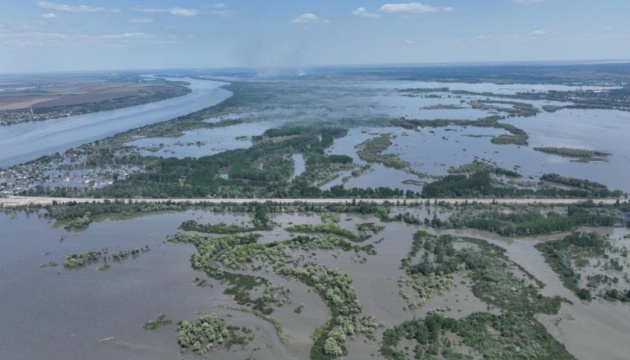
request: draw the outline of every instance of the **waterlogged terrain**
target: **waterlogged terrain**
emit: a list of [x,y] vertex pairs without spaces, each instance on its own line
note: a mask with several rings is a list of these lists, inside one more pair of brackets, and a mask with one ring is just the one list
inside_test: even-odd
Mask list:
[[[0,244],[1,290],[0,354],[0,358],[117,359],[219,358],[224,359],[403,359],[426,358],[627,359],[630,316],[630,206],[624,197],[630,189],[630,151],[625,142],[630,96],[623,75],[607,76],[605,66],[596,72],[566,73],[553,68],[540,77],[526,71],[494,77],[481,68],[444,73],[444,69],[323,69],[298,77],[281,75],[269,77],[233,74],[217,83],[215,74],[200,71],[169,80],[185,80],[193,92],[182,97],[137,107],[2,128],[0,135],[0,192],[4,195],[105,198],[112,200],[0,209]],[[232,198],[288,200],[282,203],[221,203]],[[195,198],[195,204],[169,201],[132,202],[136,198]],[[557,198],[574,198],[572,205],[552,205]],[[531,198],[529,206],[509,203],[514,198]],[[369,198],[392,200],[370,205]]]
[[[56,120],[54,132],[64,133],[64,148],[42,149],[38,155],[68,148],[97,138],[117,134],[106,139],[76,147],[64,153],[1,171],[0,179],[7,180],[3,190],[10,194],[59,194],[83,196],[95,189],[103,189],[102,194],[112,196],[148,196],[138,180],[142,173],[153,173],[167,166],[190,168],[191,162],[219,164],[204,175],[209,187],[194,192],[196,196],[286,197],[288,193],[296,197],[326,196],[340,187],[349,195],[362,194],[364,189],[385,188],[420,194],[425,185],[452,174],[472,174],[476,168],[457,173],[457,168],[477,162],[491,166],[512,171],[521,177],[493,176],[493,181],[501,187],[536,190],[550,187],[565,190],[580,189],[567,181],[559,182],[548,181],[547,174],[558,174],[566,178],[585,179],[622,192],[630,190],[626,178],[630,177],[630,154],[625,143],[623,127],[629,116],[621,100],[610,102],[606,95],[626,89],[615,84],[583,86],[553,84],[475,83],[395,80],[354,76],[323,80],[317,76],[298,78],[280,76],[276,79],[231,77],[227,90],[215,87],[226,84],[184,77],[194,92],[180,99],[195,97],[195,106],[208,108],[186,115],[183,109],[165,104],[169,112],[160,111],[160,119],[129,113],[139,122],[113,121],[112,112],[88,115],[102,116],[105,132],[93,133],[82,128],[75,130],[94,137],[76,142],[67,140],[68,129]],[[45,121],[36,131],[15,127],[6,128],[7,148],[19,153],[19,160],[32,144],[55,144],[55,139],[44,142],[22,137],[40,132],[48,138]],[[378,150],[390,159],[390,163],[358,155],[357,149],[363,142],[389,135],[389,144]],[[567,154],[591,151],[605,156],[586,158],[564,156],[562,152],[539,151],[542,149],[564,149]],[[195,187],[194,174],[183,173],[177,178],[169,177],[169,184],[182,182]],[[324,152],[314,149],[310,139],[296,139],[310,131],[315,133]],[[70,186],[62,180],[78,177],[89,186]],[[161,196],[187,196],[172,190],[156,191]],[[350,156],[352,163],[340,158],[330,161],[332,155]],[[168,119],[172,120],[135,129],[139,126]],[[157,175],[158,187],[164,187],[162,176]],[[597,107],[591,97],[602,96]],[[330,128],[332,139],[322,137]],[[80,124],[102,123],[87,119]],[[400,160],[399,166],[392,163],[393,156]],[[3,165],[16,164],[17,157]],[[234,95],[225,101],[229,89]],[[304,171],[295,171],[301,166],[304,159]],[[144,182],[157,178],[151,174]],[[19,140],[20,146],[9,146]]]
[[[566,232],[524,237],[509,237],[466,228],[451,229],[468,215],[480,216],[488,211],[547,213],[550,209],[562,214],[565,206],[531,208],[489,205],[392,207],[366,205],[339,207],[304,205],[220,205],[173,212],[179,205],[153,206],[155,213],[134,212],[132,205],[121,202],[79,228],[76,221],[59,220],[56,225],[48,214],[60,219],[100,206],[90,204],[26,211],[5,209],[0,221],[4,233],[0,255],[3,266],[2,288],[13,290],[1,298],[4,317],[14,327],[1,327],[1,356],[8,359],[57,354],[59,359],[79,359],[89,355],[98,359],[135,358],[142,359],[197,358],[202,354],[229,359],[322,358],[401,358],[434,351],[477,357],[490,354],[501,357],[510,356],[514,348],[498,346],[498,328],[479,333],[485,341],[466,332],[471,325],[505,323],[515,335],[503,340],[522,348],[528,342],[528,357],[554,353],[560,358],[588,359],[596,354],[611,359],[623,359],[627,349],[625,336],[630,330],[630,307],[623,301],[596,295],[589,301],[579,298],[545,259],[537,244],[550,244],[570,234]],[[599,233],[617,254],[627,252],[630,231],[623,227],[574,227],[576,231]],[[444,329],[437,343],[432,340],[420,347],[402,329],[426,326],[411,319],[428,319]],[[223,321],[222,340],[203,340],[198,347],[185,331],[192,331],[197,321],[219,321]],[[620,289],[628,289],[628,258],[618,255],[621,270],[616,269]],[[99,253],[84,264],[70,266],[63,261],[71,254]],[[589,341],[593,328],[606,335],[606,340]],[[18,334],[25,333],[42,340],[36,344]],[[120,258],[115,254],[133,253],[133,249],[143,249],[140,253]],[[614,208],[601,208],[596,211],[615,213]],[[543,336],[527,338],[532,331]],[[24,322],[24,313],[33,318]]]

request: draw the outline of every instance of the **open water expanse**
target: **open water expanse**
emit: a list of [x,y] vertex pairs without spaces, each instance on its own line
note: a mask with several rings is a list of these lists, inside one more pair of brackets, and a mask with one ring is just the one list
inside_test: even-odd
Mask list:
[[[23,123],[9,126],[0,126],[0,167],[7,167],[32,160],[45,155],[64,151],[77,146],[135,128],[172,119],[216,104],[231,96],[231,92],[220,88],[227,83],[214,81],[185,78],[184,81],[188,82],[192,92],[183,96],[151,103],[119,109],[44,121]],[[178,78],[169,80],[183,80]]]

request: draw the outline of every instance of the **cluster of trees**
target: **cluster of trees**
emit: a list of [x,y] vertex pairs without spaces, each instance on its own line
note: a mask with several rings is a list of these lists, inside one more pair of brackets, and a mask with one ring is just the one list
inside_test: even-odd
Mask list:
[[[94,202],[81,203],[72,201],[64,205],[60,205],[55,202],[51,205],[45,206],[48,216],[54,219],[61,224],[64,224],[65,228],[71,230],[79,230],[87,228],[90,223],[107,218],[120,219],[126,219],[131,217],[149,213],[171,211],[185,211],[193,206],[189,203],[176,203],[169,201],[156,203],[138,202],[134,202],[130,200],[106,200],[100,203]],[[204,204],[198,204],[197,206],[204,206]]]
[[[234,325],[230,324],[226,325],[224,320],[219,318],[216,314],[212,313],[191,322],[185,321],[180,322],[177,327],[178,337],[178,343],[182,348],[187,349],[203,354],[221,346],[228,348],[233,345],[245,345],[249,342],[245,336],[238,336],[236,332],[241,329]],[[248,332],[252,332],[244,328],[242,329]]]
[[452,216],[449,221],[454,228],[471,228],[489,231],[505,236],[528,236],[553,233],[558,232],[569,231],[581,226],[614,226],[618,220],[618,216],[611,215],[610,213],[605,211],[600,213],[597,209],[589,209],[577,206],[569,206],[566,217],[554,212],[550,212],[545,215],[541,214],[537,209],[512,213],[504,213],[495,211],[483,212],[476,215],[468,216]]
[[589,196],[596,197],[618,197],[622,195],[622,192],[618,190],[611,191],[603,184],[583,179],[579,179],[558,175],[560,174],[545,174],[541,177],[541,181],[545,181],[577,188],[588,192]]
[[[535,358],[541,354],[553,354],[554,359],[573,359],[562,345],[558,343],[532,315],[539,313],[555,314],[559,310],[561,299],[544,297],[537,292],[543,285],[507,257],[504,249],[479,239],[459,238],[447,235],[439,236],[430,234],[425,231],[418,231],[414,236],[409,256],[403,260],[403,267],[410,276],[418,275],[422,279],[434,279],[447,277],[456,272],[462,272],[471,277],[473,294],[487,303],[500,309],[502,316],[479,312],[458,320],[433,313],[421,319],[414,319],[385,330],[380,353],[388,359],[408,359],[408,347],[401,349],[399,345],[403,339],[415,341],[415,358],[431,358],[464,359],[466,355],[459,353],[454,343],[444,336],[447,332],[457,334],[467,346],[473,348],[481,357],[502,359],[525,358]],[[512,268],[519,268],[535,282],[529,286],[513,273]],[[430,296],[431,292],[425,290],[422,296]],[[466,243],[466,246],[455,246],[459,243]],[[418,255],[421,259],[414,263]]]
[[[478,171],[468,176],[464,175],[449,175],[439,180],[423,186],[422,198],[451,197],[486,197],[490,196],[502,198],[507,197],[519,198],[524,197],[578,197],[589,198],[587,197],[599,198],[618,197],[622,195],[620,190],[611,191],[604,185],[586,180],[576,179],[555,174],[546,174],[541,177],[541,180],[574,187],[574,189],[560,189],[552,187],[543,187],[538,190],[524,189],[494,186],[489,171]],[[501,175],[508,175],[507,172],[501,171]]]
[[398,188],[382,187],[373,188],[369,187],[365,188],[346,188],[341,185],[333,186],[328,190],[324,191],[318,191],[318,197],[331,198],[343,198],[347,197],[352,198],[363,198],[367,199],[372,198],[403,198],[403,197],[412,199],[421,197],[419,192],[414,192],[410,190],[402,191],[404,190]]
[[232,224],[227,224],[224,222],[220,222],[216,224],[201,224],[194,220],[187,220],[181,224],[179,228],[186,231],[194,231],[213,234],[234,234],[246,232],[250,232],[260,230],[253,227],[248,227]]
[[311,349],[311,359],[329,359],[343,355],[346,351],[343,345],[347,336],[358,332],[367,333],[372,333],[376,327],[374,318],[364,319],[358,316],[363,308],[356,295],[355,289],[351,286],[352,280],[344,273],[337,269],[331,269],[323,266],[318,269],[311,265],[301,269],[296,269],[284,267],[279,270],[279,274],[296,279],[315,289],[320,296],[326,303],[333,317],[324,326]]
[[407,169],[411,165],[406,161],[400,159],[398,155],[392,153],[382,154],[392,144],[391,140],[392,134],[382,134],[377,137],[365,141],[355,146],[357,150],[357,155],[363,160],[369,162],[382,163],[384,166],[396,169]]
[[502,135],[492,138],[491,141],[496,144],[509,144],[522,145],[524,146],[528,144],[528,136],[525,131],[510,124],[500,123],[499,121],[503,119],[503,117],[496,115],[476,120],[452,120],[446,119],[424,120],[400,119],[392,121],[392,125],[410,129],[415,129],[419,127],[436,127],[459,126],[467,126],[487,128],[494,128],[503,129],[510,133],[510,135]]
[[273,230],[274,224],[267,214],[266,205],[264,204],[255,204],[254,209],[252,223],[251,227],[229,224],[229,225],[223,222],[216,224],[201,224],[194,220],[189,220],[184,222],[180,225],[180,229],[188,231],[194,231],[215,234],[234,234],[246,232]]
[[147,244],[146,246],[142,248],[138,248],[122,250],[118,252],[112,254],[111,257],[114,261],[122,261],[127,259],[131,256],[133,258],[135,258],[141,254],[149,251],[149,248]]
[[366,239],[356,234],[352,230],[345,229],[340,226],[340,217],[338,213],[325,213],[321,215],[322,223],[320,224],[298,224],[286,228],[286,230],[290,232],[313,233],[329,234],[343,237],[356,242],[365,240]]
[[79,252],[64,256],[64,262],[63,264],[66,269],[73,269],[85,266],[95,262],[99,261],[101,255],[101,251],[92,250],[85,252]]
[[534,150],[542,152],[549,154],[553,154],[562,156],[578,158],[586,159],[590,159],[600,157],[607,157],[612,154],[606,152],[594,150],[580,149],[576,148],[558,147],[534,147]]
[[422,197],[426,198],[447,197],[483,197],[491,195],[497,195],[500,193],[511,193],[510,189],[498,188],[492,186],[491,179],[489,173],[483,171],[474,173],[469,176],[463,175],[449,175],[440,180],[431,183],[424,186],[422,192]]
[[[254,145],[247,149],[238,149],[196,159],[192,158],[145,158],[144,172],[131,174],[125,180],[117,181],[112,185],[91,192],[95,196],[107,196],[127,198],[136,196],[149,197],[205,197],[209,195],[216,195],[224,197],[247,196],[300,197],[321,196],[321,191],[309,179],[317,178],[317,173],[329,171],[339,166],[352,166],[352,158],[342,155],[326,155],[324,150],[332,144],[335,138],[344,136],[348,130],[340,128],[321,128],[288,126],[277,129],[270,129],[260,136],[253,137]],[[294,181],[295,185],[287,187],[287,182],[293,173],[294,165],[290,155],[300,152],[306,159],[306,171]],[[224,179],[219,175],[227,172],[230,178]]]
[[564,346],[554,339],[536,319],[530,316],[511,312],[500,315],[479,312],[458,320],[450,318],[437,314],[432,314],[422,319],[407,320],[401,324],[385,330],[383,337],[383,342],[380,352],[385,358],[393,360],[401,360],[408,359],[407,351],[399,349],[399,345],[403,339],[415,341],[414,353],[416,359],[435,358],[458,359],[466,359],[471,355],[458,352],[456,344],[445,336],[446,332],[456,334],[461,338],[464,344],[478,352],[482,357],[492,359],[502,359],[537,358],[544,354],[545,358],[564,360],[570,360],[575,359]]
[[482,171],[485,172],[492,173],[499,176],[505,176],[519,178],[522,176],[520,174],[514,171],[500,167],[496,167],[491,164],[479,160],[475,160],[471,163],[465,164],[457,167],[453,166],[448,169],[448,174],[468,174]]
[[[533,276],[508,259],[504,249],[482,240],[466,238],[457,238],[447,235],[437,236],[421,231],[414,235],[414,239],[409,258],[403,260],[403,265],[407,273],[413,278],[445,277],[455,273],[467,270],[472,278],[472,290],[475,296],[506,311],[514,311],[533,314],[538,313],[556,313],[560,305],[560,297],[548,298],[540,295],[537,288],[533,286],[527,286],[508,269],[515,267],[526,273],[533,280]],[[412,259],[422,250],[421,260],[414,264]],[[455,243],[467,243],[466,247],[455,247]],[[431,293],[430,289],[417,288],[424,293]]]
[[[586,233],[578,232],[569,235],[560,240],[544,242],[537,244],[536,248],[541,251],[546,261],[551,267],[561,278],[565,286],[569,289],[575,292],[578,297],[584,300],[591,301],[593,296],[590,289],[596,289],[602,283],[607,283],[608,276],[603,276],[599,274],[595,276],[589,276],[588,287],[581,287],[580,282],[582,277],[575,264],[578,259],[603,257],[606,255],[606,250],[610,248],[608,241],[601,235],[597,233]],[[630,290],[625,291],[620,291],[616,289],[608,289],[603,292],[603,296],[610,300],[619,300],[625,302],[630,301]]]

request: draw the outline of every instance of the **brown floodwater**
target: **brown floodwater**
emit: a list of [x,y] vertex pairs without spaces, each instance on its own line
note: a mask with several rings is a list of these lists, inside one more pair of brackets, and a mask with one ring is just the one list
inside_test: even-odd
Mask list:
[[[283,346],[271,324],[249,313],[228,309],[236,305],[231,297],[223,294],[225,286],[190,268],[190,257],[197,250],[191,245],[170,243],[165,241],[183,221],[194,219],[202,223],[223,221],[230,224],[245,224],[251,219],[247,214],[189,211],[147,216],[125,221],[106,221],[91,224],[86,231],[71,232],[58,228],[39,214],[0,213],[0,268],[2,272],[0,279],[0,359],[44,358],[49,359],[155,359],[198,358],[193,354],[180,352],[175,329],[177,321],[194,319],[213,311],[228,321],[254,330],[255,339],[243,349],[237,347],[212,353],[210,358],[243,359],[249,356],[258,359],[304,359],[309,357],[313,331],[329,319],[329,312],[324,302],[304,284],[277,275],[269,270],[252,271],[250,266],[238,272],[262,276],[290,291],[291,302],[275,309],[272,315],[279,320],[289,345]],[[400,262],[409,252],[413,233],[420,227],[399,223],[382,223],[374,217],[341,214],[341,226],[354,231],[359,223],[370,222],[386,226],[385,230],[367,240],[364,244],[373,244],[378,255],[335,250],[310,252],[292,251],[293,258],[304,255],[304,261],[339,269],[348,274],[366,315],[373,315],[387,327],[415,317],[422,317],[432,310],[448,307],[447,316],[461,318],[478,311],[487,311],[487,304],[475,298],[465,277],[456,276],[452,288],[443,295],[433,296],[421,309],[409,310],[405,301],[399,294],[398,279],[405,275]],[[559,237],[563,234],[536,238],[505,238],[486,232],[459,230],[446,233],[485,239],[506,249],[509,257],[546,285],[542,292],[546,296],[562,295],[574,304],[563,304],[559,315],[536,317],[579,359],[626,359],[629,352],[627,337],[630,332],[630,306],[597,300],[590,303],[582,302],[566,288],[534,247],[536,243]],[[146,246],[151,250],[136,258],[113,264],[109,271],[98,271],[98,263],[76,271],[63,269],[63,255],[78,251],[107,248],[111,252]],[[345,342],[351,359],[380,358],[378,342],[355,334]],[[271,218],[284,227],[300,223],[320,224],[320,214],[271,214]],[[175,323],[153,331],[143,331],[142,325],[163,313]],[[293,235],[278,228],[268,232],[261,232],[263,244],[288,239]],[[628,234],[627,229],[601,229],[594,229],[618,238]],[[420,218],[430,216],[427,206],[409,210]],[[211,286],[199,287],[192,282],[196,278],[205,278]],[[58,267],[39,267],[50,262],[59,263]],[[438,217],[446,216],[449,211],[440,211]],[[377,340],[384,329],[378,329],[376,335]],[[301,304],[301,314],[294,311]]]

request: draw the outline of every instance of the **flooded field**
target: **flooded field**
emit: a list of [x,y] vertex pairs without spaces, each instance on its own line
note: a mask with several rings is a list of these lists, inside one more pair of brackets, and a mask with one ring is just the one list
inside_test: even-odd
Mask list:
[[[212,354],[225,359],[244,359],[307,358],[313,343],[311,334],[329,318],[327,306],[309,286],[275,273],[268,265],[257,271],[251,269],[264,263],[254,263],[237,273],[260,276],[289,291],[289,301],[282,306],[272,305],[287,342],[284,346],[272,324],[252,314],[231,309],[238,306],[232,297],[223,293],[226,285],[192,269],[190,258],[196,251],[194,246],[165,241],[185,220],[195,220],[201,223],[223,223],[243,226],[251,221],[251,215],[240,213],[219,213],[198,210],[146,216],[126,221],[104,221],[92,224],[84,231],[72,232],[56,227],[40,213],[8,212],[0,214],[0,227],[3,231],[0,247],[0,262],[4,276],[0,280],[0,288],[4,289],[0,304],[6,326],[0,327],[0,356],[4,359],[36,358],[46,355],[49,359],[82,359],[87,356],[102,359],[136,358],[147,359],[198,358],[189,352],[181,353],[177,342],[176,323],[183,320],[191,321],[211,311],[235,324],[253,329],[255,338],[242,349],[238,346]],[[340,228],[354,232],[360,224],[369,223],[384,226],[384,230],[368,238],[364,244],[372,244],[375,255],[343,250],[291,250],[291,256],[329,268],[335,268],[348,275],[362,305],[362,314],[372,315],[387,328],[414,317],[423,317],[435,310],[457,320],[478,312],[502,313],[476,297],[471,290],[471,280],[465,275],[457,275],[450,290],[430,298],[422,307],[412,310],[400,294],[399,279],[406,276],[400,262],[410,251],[413,235],[420,227],[398,223],[384,223],[374,217],[340,214]],[[513,239],[475,231],[448,231],[457,236],[480,238],[506,249],[508,257],[545,284],[541,292],[545,296],[561,296],[572,302],[562,304],[560,314],[537,316],[547,329],[579,359],[590,359],[597,354],[608,359],[623,359],[628,350],[625,334],[630,333],[630,306],[597,300],[591,303],[582,302],[565,287],[534,247],[539,238]],[[66,270],[62,265],[64,255],[92,249],[106,249],[111,252],[146,246],[150,249],[136,258],[112,263],[109,271],[98,271],[100,262],[75,270]],[[294,238],[297,233],[286,230],[295,224],[322,224],[319,214],[284,213],[269,215],[277,225],[272,231],[259,231],[261,244],[269,244]],[[358,334],[346,338],[348,358],[380,357],[378,350],[382,330],[377,330],[374,338]],[[153,331],[142,330],[142,324],[163,313],[174,323]],[[397,212],[408,210],[420,217],[431,216],[427,208],[397,208]],[[195,278],[206,279],[208,286],[195,286]],[[592,330],[607,335],[593,341]],[[611,234],[620,237],[628,232],[610,229]],[[439,211],[440,218],[447,216],[449,211]],[[261,294],[262,289],[255,289],[251,294]],[[411,295],[414,289],[404,288]]]
[[[623,125],[629,121],[627,112],[604,110],[584,110],[566,109],[547,113],[542,107],[551,105],[560,107],[572,104],[567,102],[524,100],[505,100],[498,95],[576,90],[577,87],[554,85],[514,85],[381,81],[372,82],[350,81],[329,82],[305,81],[287,83],[285,88],[301,92],[308,91],[308,98],[294,98],[289,94],[283,94],[283,107],[253,108],[249,111],[222,117],[221,120],[242,118],[247,123],[212,129],[190,131],[178,138],[151,138],[135,140],[127,145],[138,146],[142,155],[180,158],[212,155],[227,150],[246,148],[252,145],[249,139],[270,129],[287,124],[322,122],[354,119],[348,135],[335,141],[326,153],[352,156],[356,164],[365,164],[357,156],[354,146],[379,134],[389,133],[395,135],[392,146],[386,150],[411,163],[411,170],[436,176],[446,175],[449,167],[462,165],[479,159],[507,169],[516,168],[526,178],[536,179],[544,174],[553,172],[576,178],[584,178],[602,183],[613,189],[630,190],[623,169],[630,169],[630,153],[624,144]],[[499,145],[489,142],[493,137],[508,134],[505,130],[470,126],[450,126],[412,130],[378,126],[378,119],[425,119],[474,120],[503,113],[499,110],[471,107],[471,103],[487,101],[501,109],[510,101],[531,105],[537,112],[535,116],[510,118],[502,121],[522,129],[530,135],[529,146]],[[373,164],[371,169],[357,178],[342,172],[333,182],[323,185],[322,189],[343,184],[348,188],[363,187],[395,186],[404,190],[421,191],[422,185],[417,177],[401,171]],[[566,147],[606,151],[612,154],[606,161],[579,162],[571,158],[547,154],[532,149],[538,146]],[[406,89],[424,89],[419,95],[410,96]],[[470,92],[463,94],[452,94],[452,90]],[[370,126],[360,126],[361,122],[369,122]],[[597,91],[611,88],[593,87]]]

